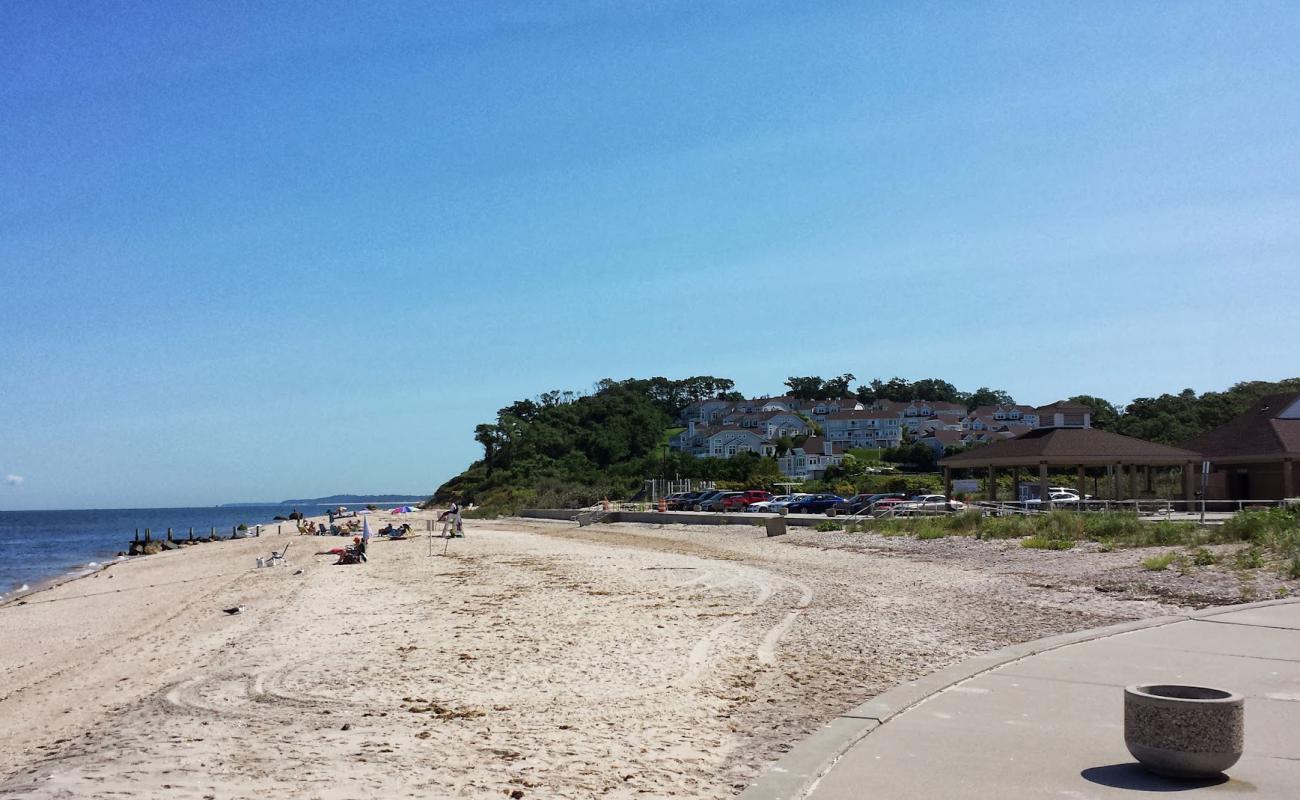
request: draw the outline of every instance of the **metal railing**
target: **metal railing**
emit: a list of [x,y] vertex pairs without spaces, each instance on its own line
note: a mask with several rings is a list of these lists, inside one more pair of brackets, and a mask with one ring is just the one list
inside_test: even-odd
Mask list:
[[925,516],[940,516],[971,510],[990,516],[1030,516],[1043,514],[1056,510],[1074,511],[1082,513],[1126,513],[1149,519],[1184,520],[1194,518],[1199,521],[1220,520],[1244,511],[1294,506],[1300,506],[1300,499],[1177,500],[1162,498],[1147,498],[1124,500],[1094,500],[1060,501],[1044,504],[1037,500],[1021,501],[975,501],[965,504],[964,509],[951,509],[939,507],[910,507],[906,505],[894,505],[878,511],[868,508],[839,518],[847,525],[867,520]]
[[1219,517],[1239,513],[1246,510],[1273,508],[1288,504],[1287,500],[1265,499],[1210,500],[1177,500],[1165,498],[1140,498],[1125,500],[1102,499],[1054,501],[1043,503],[1037,499],[1024,501],[974,501],[969,506],[991,515],[1039,514],[1054,510],[1064,510],[1085,513],[1129,513],[1141,517],[1173,518],[1195,516],[1203,518],[1207,516]]

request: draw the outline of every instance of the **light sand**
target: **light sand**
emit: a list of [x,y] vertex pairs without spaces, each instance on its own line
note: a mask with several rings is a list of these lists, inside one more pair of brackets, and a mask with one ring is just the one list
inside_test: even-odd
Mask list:
[[[954,564],[822,548],[810,532],[769,540],[750,527],[698,528],[604,525],[578,530],[569,523],[467,522],[468,539],[451,541],[447,556],[429,557],[427,539],[373,543],[370,564],[338,567],[310,552],[343,543],[339,538],[288,536],[217,543],[130,561],[0,609],[0,797],[333,798],[428,797],[729,797],[809,730],[870,695],[979,652],[1056,632],[1158,613],[1170,607],[1033,587],[1032,580]],[[292,541],[287,568],[252,570],[254,558]],[[247,610],[229,617],[220,609],[238,604]]]

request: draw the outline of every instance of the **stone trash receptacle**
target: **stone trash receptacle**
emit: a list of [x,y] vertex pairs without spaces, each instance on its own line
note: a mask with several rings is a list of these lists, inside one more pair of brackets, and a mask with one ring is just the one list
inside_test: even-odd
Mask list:
[[1125,687],[1125,742],[1130,753],[1148,770],[1167,777],[1190,779],[1214,778],[1236,763],[1242,754],[1244,735],[1244,699],[1240,694],[1215,688],[1167,684],[1146,684]]

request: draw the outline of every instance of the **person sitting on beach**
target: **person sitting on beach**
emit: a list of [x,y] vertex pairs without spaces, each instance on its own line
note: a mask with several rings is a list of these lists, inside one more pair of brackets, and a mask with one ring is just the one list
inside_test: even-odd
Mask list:
[[354,537],[353,545],[342,548],[334,548],[324,551],[319,551],[315,555],[334,555],[339,558],[334,565],[357,564],[366,561],[365,544],[360,537]]
[[362,563],[366,561],[366,543],[359,537],[354,537],[352,546],[348,548],[340,555],[339,560],[334,563],[337,565]]
[[406,538],[411,529],[410,523],[406,523],[399,527],[394,527],[390,525],[385,529],[380,531],[380,535],[387,535],[392,540],[398,540]]

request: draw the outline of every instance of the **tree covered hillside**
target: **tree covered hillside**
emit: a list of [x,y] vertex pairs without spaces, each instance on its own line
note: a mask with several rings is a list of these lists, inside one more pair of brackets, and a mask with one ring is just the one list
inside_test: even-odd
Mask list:
[[[598,382],[590,395],[556,390],[499,409],[494,422],[477,425],[474,437],[483,448],[483,458],[439,488],[431,500],[438,505],[452,500],[484,506],[488,513],[512,512],[524,506],[569,507],[588,505],[603,497],[627,498],[641,489],[645,479],[653,477],[689,478],[731,482],[755,488],[769,488],[781,478],[775,459],[745,452],[730,458],[700,458],[670,450],[666,444],[686,405],[706,399],[742,399],[732,380],[707,375],[677,380],[660,377]],[[1264,395],[1300,391],[1300,377],[1276,382],[1255,381],[1238,383],[1225,391],[1197,394],[1192,390],[1137,399],[1124,408],[1089,394],[1067,398],[1091,406],[1096,427],[1176,446],[1232,418]],[[1008,393],[983,387],[973,392],[962,392],[942,379],[872,381],[851,390],[854,375],[846,374],[825,381],[817,376],[791,377],[785,382],[790,395],[809,398],[854,395],[868,403],[876,399],[965,402],[969,409],[985,404],[1015,402]],[[778,452],[793,444],[779,441]]]
[[714,397],[741,399],[730,379],[700,376],[679,380],[660,378],[600,381],[591,395],[554,391],[530,400],[520,400],[498,411],[495,422],[477,425],[474,437],[484,449],[484,457],[439,488],[432,499],[435,504],[455,500],[510,511],[531,504],[563,507],[589,504],[603,497],[625,497],[641,489],[644,478],[664,475],[721,480],[767,482],[780,479],[774,461],[754,456],[724,460],[700,459],[669,451],[665,441],[686,404]]

